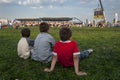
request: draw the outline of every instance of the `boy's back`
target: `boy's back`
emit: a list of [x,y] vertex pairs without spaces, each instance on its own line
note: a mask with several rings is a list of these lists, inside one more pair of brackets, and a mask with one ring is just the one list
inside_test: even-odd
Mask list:
[[[21,39],[19,41],[17,46],[18,56],[24,59],[25,59],[29,58],[30,54],[30,53],[32,49],[31,48],[33,44],[34,46],[34,41],[32,41],[32,45],[30,45],[31,43],[31,39],[29,38],[30,34],[30,29],[28,28],[23,28],[21,31],[21,35],[22,35]],[[29,43],[30,43],[30,44],[29,45]]]
[[79,48],[78,50],[77,43],[73,41],[68,40],[70,41],[63,41],[65,42],[61,41],[60,41],[55,44],[54,53],[56,53],[58,56],[58,62],[62,65],[66,67],[73,66],[74,66],[73,57],[73,55],[77,54],[78,52],[79,54]]
[[44,22],[42,22],[39,26],[40,31],[40,35],[39,33],[35,40],[34,49],[32,56],[31,56],[33,60],[43,62],[50,62],[52,59],[53,54],[52,53],[52,48],[54,47],[55,41],[53,37],[49,34],[49,27],[50,27],[48,23]]
[[[44,62],[44,61],[46,62],[49,61],[47,62],[51,61],[52,56],[51,58],[52,54],[51,47],[51,44],[54,44],[55,42],[53,38],[50,34],[46,33],[40,33],[35,40],[34,49],[35,52],[32,54],[32,59],[35,59],[33,60]],[[50,57],[50,58],[49,59],[49,57]]]
[[[84,72],[79,71],[79,59],[80,53],[76,42],[75,41],[71,41],[72,35],[72,31],[68,28],[61,28],[59,33],[60,37],[60,39],[61,41],[56,43],[54,49],[54,55],[51,63],[51,67],[49,68],[45,68],[44,71],[47,72],[52,72],[54,70],[56,62],[57,62],[57,58],[58,60],[58,62],[62,65],[66,67],[73,66],[74,66],[75,72],[76,74],[80,76],[84,75],[88,75]],[[88,54],[89,56],[89,51],[85,51],[84,54],[84,55]]]
[[19,40],[17,48],[18,54],[18,56],[25,59],[29,58],[30,54],[30,49],[28,48],[30,48],[27,42],[26,38],[23,37]]

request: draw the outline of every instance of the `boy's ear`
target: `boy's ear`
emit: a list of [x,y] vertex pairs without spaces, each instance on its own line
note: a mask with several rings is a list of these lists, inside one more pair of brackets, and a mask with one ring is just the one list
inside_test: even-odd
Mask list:
[[47,33],[51,32],[50,31],[50,29],[48,29]]
[[70,40],[72,40],[72,36],[71,35]]

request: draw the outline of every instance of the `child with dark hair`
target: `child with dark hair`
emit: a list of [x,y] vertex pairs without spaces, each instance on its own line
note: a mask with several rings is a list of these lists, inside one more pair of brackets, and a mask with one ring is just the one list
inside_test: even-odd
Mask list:
[[38,35],[35,40],[34,48],[33,53],[31,57],[33,60],[38,61],[45,63],[50,62],[52,59],[53,53],[52,55],[52,50],[54,46],[55,42],[54,38],[49,34],[49,27],[50,27],[48,23],[44,22],[42,22],[39,26],[40,33]]
[[49,28],[49,24],[45,22],[42,22],[39,27],[40,32],[47,32],[48,34]]
[[54,55],[51,63],[51,67],[49,68],[45,68],[44,71],[47,72],[52,72],[54,69],[55,65],[58,59],[58,63],[63,66],[66,67],[70,67],[74,66],[75,71],[76,75],[82,76],[83,75],[87,75],[87,73],[79,71],[79,60],[83,58],[87,58],[93,50],[91,49],[85,50],[87,51],[80,52],[78,48],[78,46],[76,42],[71,40],[72,38],[72,31],[68,28],[61,28],[59,33],[60,37],[61,40],[57,42],[56,42],[53,53]]
[[29,38],[30,34],[30,32],[29,28],[23,28],[21,31],[21,35],[22,35],[21,39],[19,41],[17,46],[18,56],[24,59],[25,59],[29,58],[32,48],[34,44],[34,40],[32,40]]

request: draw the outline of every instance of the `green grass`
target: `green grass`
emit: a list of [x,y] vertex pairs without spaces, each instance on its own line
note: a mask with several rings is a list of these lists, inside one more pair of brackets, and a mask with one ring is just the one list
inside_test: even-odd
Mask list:
[[[47,73],[43,72],[43,69],[50,66],[50,63],[44,63],[36,62],[30,59],[24,60],[18,57],[17,54],[17,44],[21,36],[20,33],[20,28],[19,30],[13,29],[6,29],[0,30],[0,80],[13,80],[17,79],[22,80],[120,80],[120,28],[72,28],[73,34],[73,40],[76,40],[78,44],[81,51],[85,50],[89,48],[93,48],[94,50],[93,54],[87,59],[80,61],[80,70],[89,73],[87,74],[89,75],[80,77],[81,76],[76,76],[74,72],[74,68],[64,68],[61,66],[57,65],[52,73]],[[50,33],[51,33],[57,42],[59,40],[58,31],[60,30],[56,28],[52,28]],[[34,40],[39,32],[39,29],[37,28],[30,28],[31,30],[31,38]]]

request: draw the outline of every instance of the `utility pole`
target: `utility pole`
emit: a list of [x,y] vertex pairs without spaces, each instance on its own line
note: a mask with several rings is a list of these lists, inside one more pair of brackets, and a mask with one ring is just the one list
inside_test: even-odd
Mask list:
[[115,13],[115,25],[118,21],[118,13]]
[[105,24],[107,23],[107,22],[104,9],[102,3],[102,2],[103,1],[99,0],[100,4],[103,14],[103,16]]
[[100,4],[102,10],[104,11],[104,10],[101,0],[99,0]]

